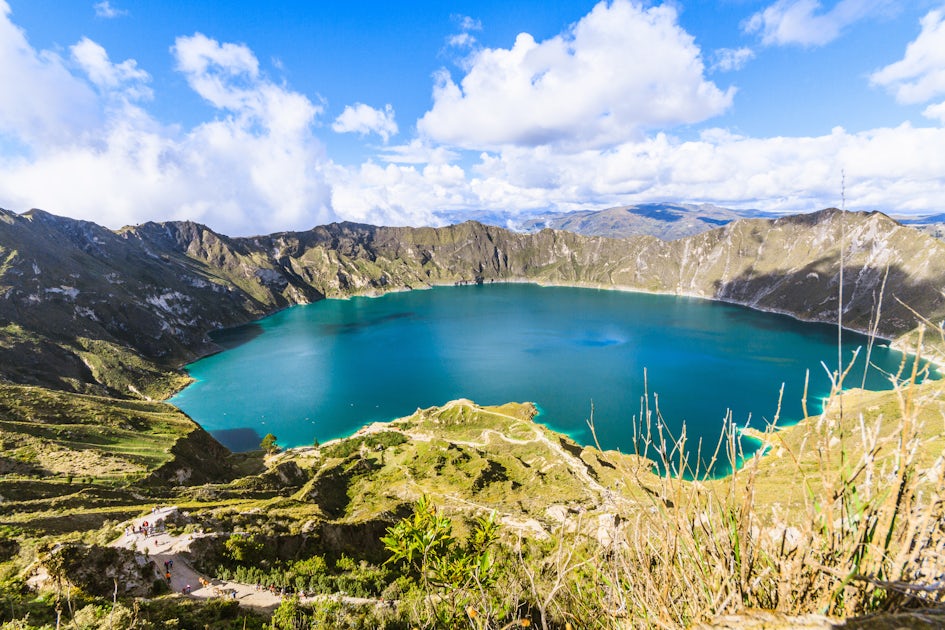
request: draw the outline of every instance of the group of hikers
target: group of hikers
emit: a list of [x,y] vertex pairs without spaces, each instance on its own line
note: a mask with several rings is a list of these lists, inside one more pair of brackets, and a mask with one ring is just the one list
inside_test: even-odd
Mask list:
[[143,521],[140,527],[132,526],[126,527],[125,532],[126,535],[142,535],[146,538],[152,535],[162,534],[164,530],[163,521],[159,524],[152,524],[147,521]]
[[169,585],[171,581],[171,569],[173,569],[173,560],[169,559],[164,561],[165,577]]
[[[163,562],[164,568],[164,574],[163,576],[166,581],[168,586],[171,587],[172,576],[172,572],[174,565],[173,559],[168,559]],[[186,584],[181,590],[181,594],[187,594],[191,592],[192,588],[190,584]]]

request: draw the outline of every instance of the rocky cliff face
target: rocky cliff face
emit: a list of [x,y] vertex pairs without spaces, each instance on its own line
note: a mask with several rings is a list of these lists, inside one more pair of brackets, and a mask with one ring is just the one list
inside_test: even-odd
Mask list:
[[247,322],[286,306],[322,299],[444,284],[502,281],[528,281],[694,295],[787,313],[802,319],[836,321],[841,250],[844,258],[843,297],[845,326],[867,330],[872,314],[881,308],[880,335],[893,338],[914,329],[920,320],[912,310],[938,323],[945,317],[945,244],[877,213],[844,213],[831,209],[812,214],[781,218],[740,220],[708,232],[669,242],[646,236],[610,240],[548,229],[526,235],[472,222],[441,228],[390,228],[344,223],[250,238],[229,238],[193,222],[148,223],[114,232],[91,223],[58,217],[36,210],[20,215],[0,210],[0,375],[10,381],[114,395],[164,395],[177,384],[167,371],[214,348],[205,334],[213,329]]

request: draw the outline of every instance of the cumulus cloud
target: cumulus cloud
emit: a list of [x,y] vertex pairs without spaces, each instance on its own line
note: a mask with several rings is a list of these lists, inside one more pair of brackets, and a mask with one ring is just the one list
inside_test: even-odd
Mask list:
[[525,32],[519,35],[510,49],[486,48],[474,52],[465,67],[465,75],[458,85],[444,68],[436,76],[433,107],[417,122],[419,131],[432,140],[468,149],[494,149],[506,145],[535,146],[553,144],[570,150],[614,145],[639,135],[642,130],[703,121],[721,113],[731,105],[734,89],[723,91],[704,77],[704,65],[694,39],[679,26],[675,9],[667,5],[645,8],[625,0],[599,3],[588,15],[556,37],[540,42]]
[[94,4],[95,15],[100,18],[111,19],[127,15],[129,11],[113,7],[108,0],[103,0]]
[[387,104],[383,110],[373,108],[361,103],[345,106],[341,115],[336,118],[332,125],[332,129],[338,133],[356,133],[363,136],[373,133],[379,135],[386,144],[390,137],[397,134],[398,130],[392,105]]
[[824,11],[820,0],[778,0],[777,2],[751,16],[742,27],[746,32],[759,33],[764,45],[781,45],[822,46],[836,39],[846,27],[858,21],[894,10],[895,0],[840,0],[831,9]]
[[936,211],[945,195],[945,156],[939,148],[945,145],[945,128],[916,128],[907,124],[852,134],[839,127],[820,137],[752,138],[717,129],[705,130],[698,139],[683,141],[663,133],[602,149],[562,152],[548,146],[508,146],[497,152],[485,152],[467,169],[451,163],[369,163],[350,169],[337,167],[331,175],[333,207],[354,220],[409,224],[435,223],[437,212],[520,211],[555,209],[563,211],[672,200],[715,203],[727,207],[761,208],[774,211],[805,212],[839,204],[841,167],[846,171],[848,208],[903,213]]
[[177,38],[171,50],[176,57],[178,70],[184,73],[191,88],[216,107],[237,110],[249,105],[249,101],[255,97],[253,86],[259,75],[259,66],[257,58],[247,46],[240,44],[226,43],[222,44],[200,33],[191,36]]
[[945,168],[945,155],[935,147],[945,146],[945,130],[915,128],[905,125],[852,134],[839,127],[827,136],[788,138],[750,138],[719,130],[707,131],[697,140],[683,142],[661,133],[642,141],[626,143],[605,151],[587,151],[570,155],[539,148],[514,147],[495,155],[486,155],[473,170],[475,177],[470,183],[489,208],[502,208],[502,201],[516,200],[516,207],[573,209],[672,199],[712,202],[737,207],[760,207],[772,210],[806,211],[837,204],[840,164],[846,169],[850,207],[905,211],[934,209],[945,190],[941,169]]
[[726,48],[717,49],[713,54],[713,63],[711,69],[713,71],[726,72],[740,70],[756,55],[753,50],[746,47],[736,49]]
[[945,102],[941,102],[941,103],[930,105],[923,110],[923,115],[929,119],[938,120],[943,125],[945,125]]
[[326,174],[330,164],[312,130],[322,109],[304,95],[265,79],[254,54],[244,45],[218,42],[199,34],[178,39],[172,51],[190,86],[220,113],[218,117],[188,129],[161,124],[142,107],[150,96],[148,73],[131,60],[113,63],[102,45],[85,38],[71,47],[72,63],[82,74],[70,72],[70,65],[55,53],[35,50],[9,18],[9,8],[0,0],[0,82],[17,86],[30,99],[0,98],[0,131],[14,137],[23,150],[0,156],[0,206],[22,210],[39,207],[116,227],[147,220],[194,219],[230,234],[248,234],[284,229],[305,229],[337,218],[330,205],[331,193]]
[[85,82],[70,73],[64,60],[56,53],[49,51],[37,51],[31,47],[24,32],[10,20],[11,9],[4,0],[0,0],[0,85],[6,86],[5,93],[0,100],[0,136],[6,136],[26,145],[35,143],[58,144],[73,142],[87,132],[97,130],[103,121],[96,92]]
[[465,171],[457,165],[445,164],[410,165],[392,164],[381,165],[370,161],[353,168],[336,167],[332,175],[332,205],[341,209],[345,216],[351,220],[393,225],[428,225],[436,223],[435,211],[445,209],[468,209],[476,207],[481,203],[468,184]]
[[[871,84],[883,87],[894,93],[897,102],[904,104],[918,104],[927,102],[945,95],[945,8],[928,12],[921,20],[921,31],[915,40],[908,44],[903,58],[873,73],[870,77]],[[942,120],[945,103],[929,105],[924,113],[927,117]]]
[[150,89],[145,84],[152,79],[148,73],[138,68],[135,60],[129,59],[117,64],[111,62],[105,49],[99,44],[87,38],[84,38],[70,48],[73,58],[86,74],[92,83],[102,91],[109,94],[119,94],[131,100],[150,99],[153,95]]

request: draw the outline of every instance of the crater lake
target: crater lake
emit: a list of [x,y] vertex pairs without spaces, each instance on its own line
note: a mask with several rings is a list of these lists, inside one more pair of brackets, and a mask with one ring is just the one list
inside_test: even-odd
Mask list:
[[[593,404],[596,433],[602,447],[633,451],[632,419],[640,414],[645,387],[671,432],[677,435],[685,421],[690,446],[702,438],[706,448],[713,448],[729,411],[736,425],[763,429],[777,414],[780,388],[784,386],[779,426],[800,420],[805,379],[809,373],[808,410],[815,414],[831,386],[827,370],[837,370],[837,326],[802,322],[789,317],[701,299],[616,291],[509,283],[399,292],[373,298],[328,299],[287,309],[252,324],[213,334],[224,351],[186,366],[195,382],[170,400],[232,450],[255,450],[266,433],[275,434],[281,447],[296,447],[346,436],[372,421],[387,421],[462,397],[483,405],[531,401],[541,410],[537,420],[585,445],[593,442],[587,423]],[[904,356],[882,344],[873,347],[865,383],[868,389],[890,388],[888,374],[897,372]],[[847,363],[857,348],[863,348],[844,384],[861,386],[868,337],[844,330],[842,355]]]

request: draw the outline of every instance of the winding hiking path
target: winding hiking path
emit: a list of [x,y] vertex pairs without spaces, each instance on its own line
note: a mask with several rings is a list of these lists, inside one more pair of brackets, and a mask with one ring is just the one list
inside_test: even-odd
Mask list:
[[[259,589],[254,585],[231,581],[212,579],[195,570],[188,560],[191,544],[195,538],[200,538],[201,534],[186,534],[175,536],[165,532],[156,532],[149,535],[138,533],[146,522],[151,526],[160,523],[177,512],[177,507],[160,507],[145,515],[132,520],[124,533],[109,546],[121,547],[144,554],[155,563],[155,578],[163,578],[165,562],[172,563],[170,586],[172,591],[197,599],[208,599],[218,597],[228,597],[237,600],[240,605],[266,611],[272,611],[282,602],[282,596],[267,589]],[[380,600],[347,596],[339,594],[331,595],[321,594],[300,599],[307,603],[325,599],[331,599],[354,605],[382,605]]]
[[[253,585],[233,581],[212,579],[194,569],[188,560],[193,541],[204,535],[193,533],[172,536],[161,527],[147,535],[141,531],[145,522],[150,525],[161,524],[169,517],[177,513],[177,507],[162,507],[128,522],[125,532],[110,545],[125,548],[145,555],[154,562],[156,578],[164,578],[165,566],[170,566],[170,589],[196,599],[227,597],[237,600],[240,605],[266,611],[274,610],[282,602],[282,595]],[[522,418],[492,410],[481,409],[468,401],[449,402],[444,408],[462,406],[521,423],[530,430],[531,436],[527,438],[516,438],[494,429],[484,429],[475,441],[450,440],[457,444],[482,448],[494,439],[517,445],[540,443],[545,447],[580,480],[589,493],[596,494],[603,505],[621,502],[614,492],[600,484],[590,472],[588,464],[568,450],[558,441],[550,439],[539,426],[531,426]],[[353,597],[340,594],[327,595],[321,594],[303,598],[303,602],[331,599],[353,605],[384,605],[381,600]],[[400,430],[385,423],[376,423],[358,431],[358,435],[382,431],[395,430],[414,440],[427,441],[432,437],[418,432]],[[504,514],[503,521],[517,529],[530,531],[534,534],[545,534],[544,530],[537,521],[516,519],[510,514]],[[443,497],[463,505],[488,512],[495,509],[449,493]],[[407,477],[412,481],[409,471],[405,471]]]
[[[493,436],[507,443],[519,445],[524,445],[532,443],[540,443],[560,458],[576,477],[582,481],[587,489],[597,493],[604,502],[615,502],[617,498],[612,491],[602,485],[590,474],[586,463],[563,447],[560,442],[550,439],[541,428],[533,424],[527,427],[532,431],[533,438],[529,439],[522,439],[514,438],[494,429],[484,429],[479,436],[481,442],[450,440],[455,443],[480,448],[486,447],[489,442],[489,436]],[[524,425],[529,424],[520,418],[493,410],[480,408],[470,402],[459,400],[448,403],[442,408],[446,409],[457,406],[462,406],[488,414],[509,419]],[[408,432],[409,437],[417,437]]]

